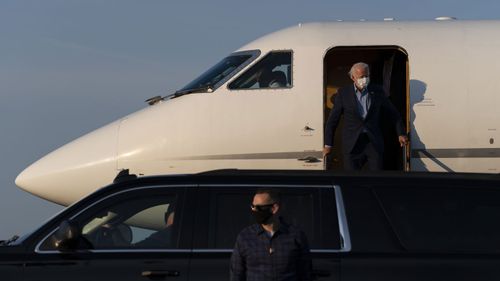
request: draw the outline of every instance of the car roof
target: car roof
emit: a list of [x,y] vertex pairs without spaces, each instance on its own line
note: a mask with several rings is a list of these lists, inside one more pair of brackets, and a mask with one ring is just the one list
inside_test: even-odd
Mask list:
[[184,174],[132,177],[128,180],[121,181],[103,188],[105,190],[122,190],[139,186],[164,185],[162,184],[177,185],[220,184],[293,184],[297,185],[304,184],[319,184],[367,182],[382,183],[385,179],[392,182],[411,181],[416,183],[429,180],[468,184],[480,181],[491,181],[500,185],[500,174],[462,173],[420,172],[385,171],[375,172],[357,172],[353,173],[343,172],[336,172],[320,170],[252,170],[230,169],[223,169],[204,172],[193,174]]

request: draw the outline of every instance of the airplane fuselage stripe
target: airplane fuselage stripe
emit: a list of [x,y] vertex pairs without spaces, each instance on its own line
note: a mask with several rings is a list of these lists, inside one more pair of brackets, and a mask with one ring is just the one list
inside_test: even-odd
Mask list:
[[411,155],[412,158],[496,158],[500,157],[500,148],[474,148],[460,149],[454,148],[456,149],[413,149]]
[[[210,155],[174,158],[172,160],[247,160],[268,159],[266,160],[279,159],[294,159],[299,160],[308,157],[314,157],[322,160],[322,151],[311,151],[309,152],[282,152],[260,153],[235,154]],[[456,149],[413,149],[411,153],[411,158],[500,158],[500,148],[470,148],[466,149],[462,148]]]
[[294,159],[298,160],[307,157],[315,157],[321,160],[322,156],[322,151],[312,151],[310,152],[283,152],[261,153],[237,154],[210,155],[199,156],[185,157],[173,158],[176,160],[232,160],[239,159],[243,160],[264,159]]

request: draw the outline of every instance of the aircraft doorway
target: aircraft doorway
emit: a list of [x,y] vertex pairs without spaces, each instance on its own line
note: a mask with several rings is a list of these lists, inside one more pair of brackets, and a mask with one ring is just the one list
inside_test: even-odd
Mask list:
[[[409,129],[409,72],[408,55],[404,49],[396,46],[372,46],[360,47],[356,46],[352,47],[334,47],[327,52],[324,61],[324,126],[334,105],[333,98],[339,88],[348,85],[353,85],[348,73],[353,63],[362,62],[369,64],[371,84],[376,84],[383,87],[390,100],[395,106],[403,119],[405,126]],[[401,149],[393,123],[389,121],[388,117],[382,114],[381,123],[385,143],[384,154],[384,170],[409,170],[409,149]],[[326,164],[326,169],[333,170],[343,170],[342,141],[342,135],[343,119],[341,119],[336,130],[333,151]]]

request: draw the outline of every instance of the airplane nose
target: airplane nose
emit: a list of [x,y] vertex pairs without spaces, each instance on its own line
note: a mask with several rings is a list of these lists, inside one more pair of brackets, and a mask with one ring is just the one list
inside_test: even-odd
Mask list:
[[75,140],[50,153],[37,161],[28,167],[18,175],[15,181],[16,185],[28,192],[47,200],[63,205],[68,205],[79,199],[98,188],[111,183],[117,173],[116,161],[119,126],[120,122],[116,121]]

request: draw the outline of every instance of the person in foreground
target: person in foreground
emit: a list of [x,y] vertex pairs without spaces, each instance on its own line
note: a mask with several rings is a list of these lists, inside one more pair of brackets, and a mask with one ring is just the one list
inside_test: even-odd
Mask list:
[[401,117],[394,106],[385,95],[382,89],[370,84],[370,75],[369,66],[365,63],[360,62],[353,65],[349,73],[351,79],[354,83],[340,89],[334,99],[334,106],[329,116],[325,129],[325,145],[323,151],[324,157],[330,154],[333,145],[334,135],[341,116],[344,115],[344,123],[342,139],[343,143],[342,149],[344,161],[344,168],[348,171],[359,171],[366,163],[368,170],[375,171],[382,170],[383,166],[383,160],[384,142],[382,132],[380,126],[380,115],[382,109],[386,109],[396,127],[400,145],[403,146],[407,144],[408,140]]
[[311,281],[311,258],[307,238],[303,231],[295,226],[286,223],[282,218],[278,216],[280,208],[280,197],[277,191],[262,188],[255,193],[251,206],[251,210],[257,223],[243,229],[237,237],[230,263],[230,281],[265,281],[269,280],[290,281]]

